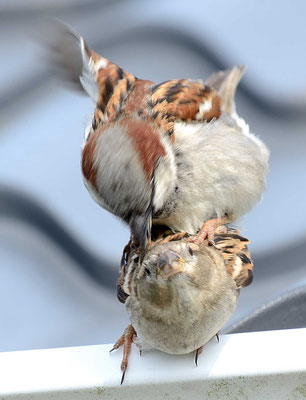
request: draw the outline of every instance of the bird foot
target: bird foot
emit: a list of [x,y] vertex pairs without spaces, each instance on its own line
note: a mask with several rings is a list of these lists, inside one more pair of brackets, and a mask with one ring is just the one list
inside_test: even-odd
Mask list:
[[198,233],[194,236],[189,239],[189,241],[196,244],[196,245],[200,245],[205,241],[203,240],[207,239],[209,245],[214,246],[215,246],[214,237],[215,237],[215,233],[227,233],[227,228],[223,225],[230,222],[230,219],[226,216],[219,219],[218,218],[214,219],[211,219],[205,222]]
[[137,335],[135,330],[132,325],[128,325],[124,331],[123,335],[116,341],[113,347],[110,351],[111,352],[114,350],[118,349],[123,346],[123,355],[121,365],[122,376],[121,379],[121,384],[123,383],[128,364],[128,360],[130,353],[131,349],[131,345],[134,341],[134,340]]

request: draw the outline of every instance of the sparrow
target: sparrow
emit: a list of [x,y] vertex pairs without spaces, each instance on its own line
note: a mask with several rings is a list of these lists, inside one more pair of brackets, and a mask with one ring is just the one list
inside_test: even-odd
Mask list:
[[209,246],[208,240],[204,240],[200,245],[192,243],[185,238],[173,241],[156,240],[140,262],[138,252],[130,252],[128,267],[123,278],[121,290],[126,295],[125,304],[131,323],[119,340],[115,344],[111,351],[123,346],[122,375],[122,383],[127,368],[130,349],[133,341],[137,343],[141,350],[153,348],[171,354],[185,354],[195,351],[195,364],[205,344],[218,333],[233,313],[237,304],[240,289],[251,284],[253,276],[253,265],[247,246],[249,240],[240,235],[240,231],[223,227],[216,230],[215,237],[215,246]]
[[90,49],[80,35],[63,23],[57,22],[52,49],[55,62],[78,88],[82,88],[91,98],[95,105],[92,121],[86,129],[82,150],[81,164],[85,184],[91,195],[98,204],[130,225],[134,242],[144,249],[150,236],[151,226],[158,224],[166,225],[175,233],[197,235],[194,240],[198,245],[207,237],[213,243],[214,231],[220,225],[231,222],[249,211],[259,201],[264,190],[268,168],[269,151],[262,141],[250,132],[248,125],[236,113],[234,99],[237,86],[246,68],[237,66],[227,71],[222,71],[212,75],[207,80],[175,79],[156,84],[150,80],[140,79]]

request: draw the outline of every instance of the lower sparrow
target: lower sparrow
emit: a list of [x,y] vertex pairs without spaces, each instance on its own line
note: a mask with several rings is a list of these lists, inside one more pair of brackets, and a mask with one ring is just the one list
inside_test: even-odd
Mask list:
[[209,246],[207,239],[199,245],[190,242],[190,238],[183,238],[175,241],[157,240],[141,261],[137,252],[132,250],[119,283],[121,294],[125,294],[126,298],[125,303],[131,322],[122,337],[117,341],[112,350],[124,345],[124,354],[121,368],[123,372],[122,381],[127,367],[128,357],[132,341],[137,337],[137,343],[141,349],[154,348],[170,354],[184,354],[196,351],[195,361],[206,343],[218,333],[233,313],[237,304],[239,293],[239,289],[248,285],[252,282],[252,273],[253,265],[247,248],[248,240],[240,235],[239,231],[225,228],[225,232],[215,234],[215,246]]

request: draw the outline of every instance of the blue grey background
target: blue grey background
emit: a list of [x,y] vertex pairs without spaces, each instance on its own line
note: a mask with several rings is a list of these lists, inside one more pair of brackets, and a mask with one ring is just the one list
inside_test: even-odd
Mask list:
[[43,17],[56,16],[74,26],[94,49],[138,76],[156,81],[179,77],[206,78],[211,72],[237,64],[246,64],[248,68],[237,95],[237,110],[246,119],[252,130],[264,140],[271,150],[271,167],[268,179],[268,187],[262,201],[253,211],[237,224],[252,242],[250,247],[255,263],[255,279],[253,284],[242,292],[238,308],[228,325],[235,323],[258,307],[285,292],[305,284],[306,228],[305,206],[306,202],[306,76],[305,25],[306,2],[261,2],[236,0],[144,1],[139,0],[89,1],[76,0],[43,2],[14,0],[0,3],[0,40],[1,62],[0,87],[0,314],[0,350],[4,351],[113,342],[121,333],[128,321],[123,305],[117,301],[114,282],[123,247],[128,240],[128,228],[93,202],[83,184],[80,169],[80,147],[85,126],[93,109],[91,101],[75,92],[70,92],[53,78],[43,58],[41,48],[30,38]]

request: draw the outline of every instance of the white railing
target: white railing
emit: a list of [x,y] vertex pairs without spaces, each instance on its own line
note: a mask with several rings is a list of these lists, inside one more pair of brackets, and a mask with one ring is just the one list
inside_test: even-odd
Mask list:
[[83,399],[120,399],[133,400],[160,399],[173,400],[221,399],[254,400],[262,399],[293,400],[306,398],[306,329],[289,330],[248,333],[220,336],[220,344],[213,340],[206,345],[199,359],[199,366],[195,368],[193,355],[173,356],[154,351],[146,352],[141,356],[134,345],[124,384],[120,385],[120,372],[121,350],[109,354],[110,345],[103,345],[13,352],[0,354],[0,399],[37,399],[41,400],[50,399],[76,400]]

